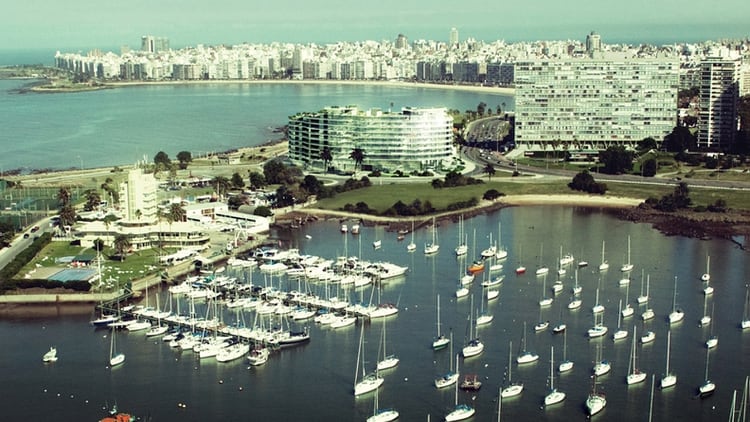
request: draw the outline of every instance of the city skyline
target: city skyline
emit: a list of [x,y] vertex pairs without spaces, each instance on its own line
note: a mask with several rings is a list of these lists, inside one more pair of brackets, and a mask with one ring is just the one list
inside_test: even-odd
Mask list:
[[684,41],[688,42],[724,38],[742,38],[750,36],[746,23],[750,15],[750,7],[743,0],[722,0],[713,3],[676,1],[615,3],[603,8],[591,1],[577,0],[562,3],[544,0],[505,5],[489,4],[469,8],[445,1],[428,1],[401,2],[393,0],[353,5],[349,2],[327,1],[323,4],[292,0],[281,0],[261,9],[255,4],[232,0],[176,6],[168,2],[149,2],[138,0],[129,3],[126,9],[115,3],[91,4],[82,0],[63,2],[40,0],[6,5],[0,20],[6,34],[0,42],[0,49],[79,48],[113,49],[125,44],[138,49],[141,35],[151,34],[169,38],[173,48],[204,44],[268,43],[272,42],[309,43],[394,39],[400,33],[412,40],[423,39],[448,41],[451,28],[457,28],[460,42],[470,38],[484,41],[505,40],[510,42],[545,40],[580,39],[592,30],[599,32],[604,43],[632,42],[665,43]]

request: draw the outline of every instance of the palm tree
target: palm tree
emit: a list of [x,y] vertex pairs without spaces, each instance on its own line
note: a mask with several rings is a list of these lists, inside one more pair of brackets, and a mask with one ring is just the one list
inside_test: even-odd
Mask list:
[[496,172],[495,168],[494,167],[491,163],[487,163],[483,169],[483,172],[487,174],[488,175],[488,179],[491,180],[491,178]]
[[212,185],[219,196],[221,196],[230,188],[230,183],[229,179],[223,176],[215,176],[211,182]]
[[125,259],[125,254],[132,246],[129,239],[127,235],[122,234],[118,234],[114,240],[114,247],[116,255],[120,256],[120,259],[123,260]]
[[58,192],[57,194],[57,198],[62,208],[63,207],[69,204],[71,198],[71,194],[69,189],[65,187],[61,187]]
[[323,161],[324,165],[324,170],[326,174],[328,171],[328,165],[332,160],[333,158],[332,153],[330,148],[326,146],[321,150],[320,157]]
[[354,160],[355,164],[354,169],[356,173],[356,171],[358,166],[359,166],[361,170],[361,165],[365,157],[365,155],[364,150],[358,147],[355,147],[351,152],[349,158],[353,160]]
[[76,213],[74,208],[69,204],[65,204],[67,205],[62,206],[59,213],[60,221],[60,225],[64,227],[65,226],[71,226],[75,223],[76,219]]
[[170,207],[169,211],[167,215],[168,220],[175,221],[185,221],[186,216],[186,212],[182,205],[178,203],[173,203]]

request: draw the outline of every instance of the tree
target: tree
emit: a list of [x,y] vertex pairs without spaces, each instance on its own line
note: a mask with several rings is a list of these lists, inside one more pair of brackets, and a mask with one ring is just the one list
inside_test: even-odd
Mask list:
[[311,175],[307,175],[300,184],[300,188],[304,189],[308,193],[311,195],[318,195],[323,188],[323,183],[318,180],[315,176]]
[[643,162],[641,170],[642,176],[647,177],[652,177],[656,175],[657,171],[657,162],[655,158],[650,158],[644,162]]
[[125,260],[126,254],[130,249],[132,245],[127,235],[123,234],[118,234],[114,240],[114,245],[115,254],[120,257],[121,261]]
[[248,175],[251,189],[260,189],[266,186],[266,179],[264,175],[258,172],[252,171]]
[[641,152],[649,151],[653,149],[654,151],[657,147],[657,144],[654,138],[650,137],[646,137],[648,138],[645,138],[637,144],[637,147],[638,151],[643,151]]
[[60,226],[72,226],[75,222],[77,218],[77,215],[72,205],[66,204],[60,208],[59,214],[60,220]]
[[183,170],[187,168],[189,163],[192,162],[192,156],[190,152],[188,151],[180,151],[177,155],[176,157],[179,163],[179,168]]
[[89,189],[84,192],[85,198],[86,196],[86,201],[84,205],[84,211],[91,211],[96,210],[99,206],[101,202],[101,198],[98,192],[94,189]]
[[349,157],[351,159],[355,162],[354,169],[356,172],[358,165],[361,168],[362,163],[365,157],[365,153],[363,149],[362,149],[358,147],[352,150]]
[[612,146],[599,153],[599,162],[604,164],[603,173],[612,174],[620,174],[628,172],[632,170],[633,162],[633,157],[634,155],[632,151],[627,151],[624,146],[619,145],[617,146]]
[[10,245],[14,236],[15,232],[13,225],[7,222],[0,221],[0,247],[6,247]]
[[242,177],[239,173],[236,172],[232,174],[231,181],[231,185],[233,188],[240,189],[244,187],[245,183]]
[[682,152],[686,150],[694,150],[697,146],[697,141],[695,137],[689,129],[683,126],[678,126],[673,129],[671,133],[665,136],[662,146],[667,152]]
[[168,155],[168,154],[163,151],[159,151],[154,157],[153,161],[156,166],[162,169],[168,168],[170,164],[171,166],[171,161]]
[[596,182],[591,174],[587,171],[583,171],[575,175],[572,181],[568,185],[569,189],[576,190],[590,193],[601,194],[605,194],[607,189],[606,185],[607,184]]
[[491,177],[495,175],[496,171],[494,167],[491,163],[487,163],[484,168],[483,171],[486,175],[487,174],[489,180],[491,180]]
[[268,207],[264,206],[257,206],[253,212],[254,215],[256,215],[264,217],[269,217],[273,215],[273,214],[272,210]]
[[294,197],[286,185],[281,185],[276,191],[274,206],[278,208],[283,207],[290,206],[294,204]]
[[65,206],[69,204],[71,199],[71,193],[69,189],[65,187],[61,187],[58,191],[57,196],[58,201],[61,206],[61,207]]
[[216,176],[212,179],[211,184],[215,190],[218,195],[221,196],[229,189],[230,185],[230,180],[223,176]]
[[321,151],[321,153],[320,157],[323,161],[324,165],[324,170],[327,174],[328,170],[328,165],[332,160],[333,158],[331,150],[329,147],[325,146]]
[[488,200],[494,200],[505,195],[495,189],[488,189],[483,195],[483,199]]
[[477,113],[480,117],[484,115],[487,105],[485,102],[480,102],[477,106]]

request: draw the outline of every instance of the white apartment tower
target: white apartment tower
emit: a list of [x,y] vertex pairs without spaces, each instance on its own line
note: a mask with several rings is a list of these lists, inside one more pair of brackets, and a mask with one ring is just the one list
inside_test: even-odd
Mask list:
[[453,27],[450,31],[449,36],[449,41],[450,47],[454,47],[458,45],[459,41],[459,34],[457,28]]
[[724,150],[731,147],[734,141],[738,125],[737,109],[739,98],[739,87],[740,61],[736,59],[714,57],[703,60],[700,66],[700,109],[698,121],[699,132],[698,137],[698,147],[716,150]]
[[586,51],[589,57],[595,57],[602,52],[601,40],[601,36],[593,31],[587,35],[586,40]]
[[582,149],[604,149],[614,145],[634,146],[648,136],[660,141],[675,127],[677,111],[678,61],[672,58],[657,58],[641,59],[611,54],[608,59],[576,58],[549,60],[519,61],[515,66],[516,102],[515,136],[517,146],[532,150],[542,150],[554,146]]
[[324,168],[322,153],[325,147],[330,151],[333,159],[328,165],[341,170],[352,169],[355,163],[350,157],[353,150],[359,147],[364,153],[363,168],[390,171],[400,170],[404,171],[429,169],[449,165],[455,154],[453,144],[453,120],[445,108],[404,108],[399,112],[383,111],[379,109],[361,110],[354,106],[329,107],[317,112],[306,112],[290,116],[288,125],[289,157],[292,162],[303,167]]
[[157,194],[158,184],[152,173],[146,173],[141,169],[134,169],[129,171],[127,180],[122,183],[120,187],[120,195],[121,201],[124,205],[124,219],[128,224],[137,225],[147,225],[156,223],[158,220]]

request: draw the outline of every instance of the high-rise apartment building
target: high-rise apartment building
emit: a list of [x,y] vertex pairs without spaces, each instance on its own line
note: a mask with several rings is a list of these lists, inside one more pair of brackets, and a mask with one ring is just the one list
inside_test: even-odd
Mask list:
[[449,43],[451,47],[454,47],[458,45],[459,41],[459,35],[458,30],[454,27],[450,29],[449,38]]
[[593,31],[587,35],[586,40],[586,51],[589,57],[595,57],[602,52],[601,36]]
[[633,146],[645,138],[651,137],[660,142],[675,127],[677,111],[678,62],[675,58],[659,58],[641,59],[625,56],[610,55],[608,59],[572,58],[556,60],[519,61],[515,67],[516,96],[515,101],[516,119],[515,134],[516,144],[530,149],[543,149],[556,144],[568,145],[574,148],[587,148],[604,149],[614,145]]
[[143,35],[141,42],[141,50],[145,52],[152,53],[156,53],[169,50],[169,42],[168,38],[162,37],[156,37],[152,35]]
[[327,165],[340,169],[352,169],[355,163],[350,157],[353,150],[359,147],[364,153],[363,169],[400,170],[404,171],[428,169],[449,165],[455,154],[453,143],[453,120],[445,108],[404,108],[399,112],[384,111],[379,109],[361,110],[353,106],[341,107],[329,107],[317,112],[305,112],[290,116],[288,125],[289,157],[292,162],[303,167],[323,168],[322,151],[327,147],[333,158]]
[[737,111],[739,96],[739,89],[740,61],[736,59],[713,57],[702,61],[700,67],[700,85],[699,104],[700,110],[698,118],[698,147],[716,150],[724,150],[732,146],[738,128]]
[[123,182],[120,187],[120,199],[124,207],[124,219],[127,223],[135,225],[147,225],[156,223],[158,219],[157,197],[158,183],[152,173],[146,173],[141,169],[134,169],[129,171],[127,180]]

